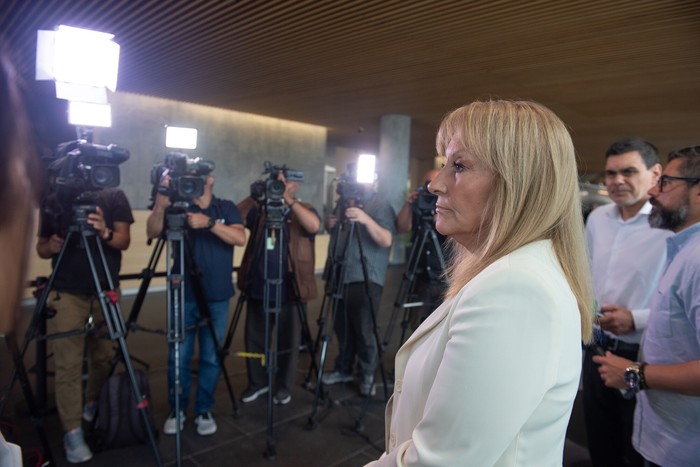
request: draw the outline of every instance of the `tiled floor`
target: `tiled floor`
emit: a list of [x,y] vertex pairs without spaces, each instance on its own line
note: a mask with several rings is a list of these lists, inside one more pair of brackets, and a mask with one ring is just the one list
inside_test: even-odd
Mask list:
[[[238,400],[247,383],[244,359],[233,355],[228,356],[225,364],[235,395],[235,409],[223,380],[219,381],[215,411],[218,430],[214,435],[204,437],[197,435],[193,420],[193,413],[189,413],[181,438],[181,466],[208,466],[231,465],[249,467],[276,465],[282,467],[330,466],[341,467],[361,466],[380,455],[384,445],[384,404],[382,386],[378,388],[377,394],[372,400],[360,397],[354,384],[331,386],[327,403],[320,402],[315,418],[315,428],[309,429],[315,394],[302,386],[310,364],[309,354],[301,353],[297,386],[292,389],[292,402],[284,406],[274,406],[272,439],[268,441],[268,414],[266,396],[245,405]],[[147,363],[153,410],[159,432],[168,411],[166,363],[168,345],[162,335],[139,331],[131,333],[126,341],[130,355]],[[18,440],[26,450],[40,446],[17,383],[15,384],[1,416],[13,424]],[[157,465],[150,444],[100,452],[85,466],[123,466],[136,467]],[[574,442],[567,441],[564,465],[568,467],[586,467],[590,465],[586,450],[579,445],[582,441],[579,409],[576,405],[569,436]],[[148,296],[138,316],[139,325],[162,330],[165,326],[165,307],[164,292],[154,292]],[[393,309],[393,305],[402,275],[402,269],[393,266],[389,271],[378,322],[383,333]],[[57,465],[67,465],[61,444],[60,424],[54,409],[42,418]],[[156,445],[164,466],[176,465],[176,437],[161,434]],[[390,373],[401,330],[396,327],[384,358],[386,373]],[[312,336],[316,336],[317,320],[321,305],[321,298],[309,304],[308,313]],[[0,347],[0,381],[8,381],[11,368],[6,350]],[[243,320],[235,331],[231,353],[242,351]],[[129,315],[134,297],[125,296],[122,303],[122,314]],[[336,351],[334,339],[330,342],[326,368],[331,366]],[[272,445],[276,453],[274,461],[262,455]],[[49,377],[48,396],[49,409],[53,403],[51,381]],[[32,364],[33,347],[24,359],[28,366]],[[144,369],[143,365],[135,363],[135,368]],[[27,310],[25,318],[29,317],[33,311]]]

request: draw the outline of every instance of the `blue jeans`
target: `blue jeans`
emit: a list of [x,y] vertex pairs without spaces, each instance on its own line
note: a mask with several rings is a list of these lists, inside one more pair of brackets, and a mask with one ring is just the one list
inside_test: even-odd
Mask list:
[[[205,324],[201,326],[195,327],[200,317],[197,301],[186,301],[184,309],[185,313],[185,340],[180,345],[180,380],[182,391],[180,396],[179,407],[181,411],[185,411],[188,405],[191,386],[191,363],[194,351],[195,339],[199,338],[199,360],[197,394],[195,406],[195,413],[200,414],[210,411],[215,404],[214,393],[221,369],[209,327]],[[228,319],[229,300],[207,302],[210,310],[217,341],[221,343]],[[174,395],[175,381],[175,359],[173,349],[173,343],[169,347],[168,373],[169,401],[171,408],[175,410],[175,399]]]

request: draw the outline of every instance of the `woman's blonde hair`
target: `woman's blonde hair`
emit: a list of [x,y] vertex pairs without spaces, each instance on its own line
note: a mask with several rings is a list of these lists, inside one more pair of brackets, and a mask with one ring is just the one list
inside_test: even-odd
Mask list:
[[443,119],[436,140],[437,153],[444,156],[451,140],[455,139],[477,159],[495,174],[495,185],[484,212],[488,214],[482,224],[483,240],[475,251],[469,251],[454,242],[447,274],[449,285],[446,296],[451,297],[480,272],[496,260],[531,242],[543,239],[550,239],[565,275],[578,303],[583,341],[588,341],[591,335],[593,303],[584,238],[584,231],[574,147],[568,131],[563,122],[549,109],[534,102],[498,100],[472,103],[454,110]]

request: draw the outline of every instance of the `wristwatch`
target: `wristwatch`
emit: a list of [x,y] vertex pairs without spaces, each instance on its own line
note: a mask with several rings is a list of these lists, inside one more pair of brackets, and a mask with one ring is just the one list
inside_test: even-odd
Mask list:
[[108,228],[106,229],[108,233],[108,234],[106,238],[102,238],[103,243],[104,242],[108,242],[112,240],[113,238],[113,230]]
[[635,394],[639,391],[647,388],[644,372],[644,367],[646,366],[646,362],[640,363],[641,362],[636,362],[625,369],[624,380],[627,386],[630,396]]
[[216,224],[216,220],[212,218],[210,218],[208,222],[207,227],[208,229],[212,229],[215,225]]

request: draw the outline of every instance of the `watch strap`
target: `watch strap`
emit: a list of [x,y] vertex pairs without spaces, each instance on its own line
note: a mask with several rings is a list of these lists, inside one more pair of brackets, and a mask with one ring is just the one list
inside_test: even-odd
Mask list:
[[216,220],[212,218],[210,218],[208,222],[207,227],[208,229],[212,229],[215,225],[216,224]]
[[639,366],[639,389],[641,390],[645,390],[649,388],[645,377],[645,368],[647,364],[647,362],[642,362]]

